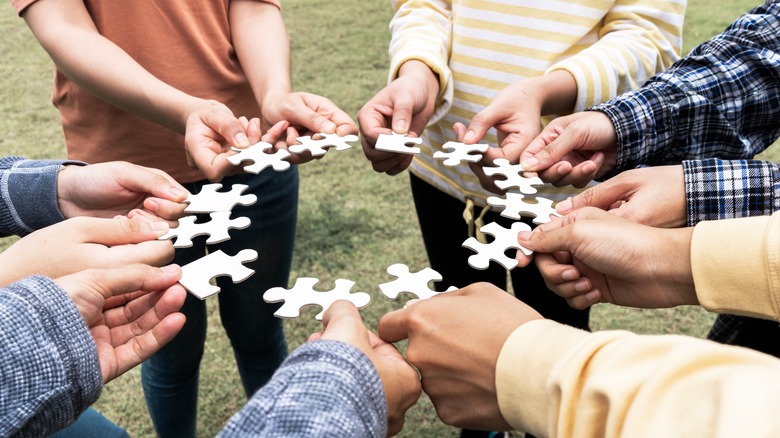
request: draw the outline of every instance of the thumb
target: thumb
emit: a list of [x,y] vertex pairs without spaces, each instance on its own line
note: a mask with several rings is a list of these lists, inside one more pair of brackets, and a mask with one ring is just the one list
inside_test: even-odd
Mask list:
[[141,290],[146,291],[164,290],[176,283],[181,276],[181,268],[175,265],[158,268],[142,264],[131,264],[120,267],[103,269],[89,269],[55,279],[55,282],[71,296],[84,289],[90,290],[98,293],[106,299],[114,296],[118,296]]
[[340,300],[333,303],[326,311],[323,317],[323,329],[320,339],[325,339],[339,341],[350,344],[369,355],[372,351],[367,334],[367,330],[360,315],[356,306],[351,302],[344,300]]
[[181,202],[185,200],[187,196],[187,190],[177,182],[169,175],[161,170],[153,169],[124,162],[121,162],[116,170],[116,180],[124,187],[136,193],[148,193],[159,198],[174,202]]
[[[548,126],[540,135],[531,142],[522,157],[521,164],[526,171],[539,172],[547,169],[560,161],[565,155],[581,146],[580,136],[571,133],[567,130],[564,130],[558,135],[547,130],[553,127]],[[540,145],[540,142],[544,143],[546,139],[552,139],[546,145],[538,150],[534,150]]]
[[249,147],[250,143],[246,133],[240,121],[235,116],[230,109],[225,106],[220,104],[211,107],[200,116],[203,123],[224,138],[227,143],[239,147]]
[[83,217],[71,219],[65,222],[74,228],[73,232],[81,234],[84,242],[112,246],[139,243],[154,240],[166,233],[169,228],[167,223],[163,221],[146,221],[138,219],[130,219],[124,216],[118,216],[110,219]]
[[585,207],[595,207],[604,210],[608,210],[616,203],[626,198],[626,189],[622,185],[616,184],[607,181],[599,185],[593,186],[573,197],[563,201],[556,205],[556,210],[562,214]]
[[468,144],[477,142],[485,136],[488,130],[500,121],[505,116],[494,109],[494,105],[492,103],[474,116],[471,121],[463,138],[463,142]]
[[408,338],[409,332],[407,317],[412,306],[386,313],[379,321],[377,327],[377,335],[383,340],[390,343],[394,343]]

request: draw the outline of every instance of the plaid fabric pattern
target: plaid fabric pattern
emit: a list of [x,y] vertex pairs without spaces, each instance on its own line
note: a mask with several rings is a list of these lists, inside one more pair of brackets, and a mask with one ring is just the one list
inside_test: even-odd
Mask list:
[[387,428],[387,410],[383,385],[373,364],[363,353],[347,344],[326,339],[307,343],[297,349],[289,356],[267,384],[257,392],[242,410],[236,413],[218,436],[222,438],[229,437],[385,437]]
[[591,108],[604,113],[611,119],[616,130],[618,141],[617,167],[608,177],[627,169],[647,165],[678,164],[684,160],[717,157],[724,159],[739,159],[750,158],[770,145],[780,134],[780,19],[780,1],[773,0],[743,15],[721,34],[702,44],[666,71],[653,77],[642,88]]
[[47,436],[71,423],[90,405],[98,399],[103,385],[96,348],[85,323],[68,295],[49,279],[42,277],[29,277],[0,290],[0,349],[3,353],[0,363],[0,373],[3,377],[0,401],[0,437],[32,437]]
[[683,161],[684,168],[688,225],[693,226],[700,221],[769,215],[780,210],[780,166],[770,162],[754,160],[725,161],[717,159],[695,161]]

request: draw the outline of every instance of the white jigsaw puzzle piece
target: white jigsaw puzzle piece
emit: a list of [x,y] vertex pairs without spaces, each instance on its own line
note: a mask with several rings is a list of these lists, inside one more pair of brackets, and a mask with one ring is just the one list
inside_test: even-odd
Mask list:
[[407,154],[418,154],[421,152],[420,148],[412,145],[418,145],[422,143],[422,138],[416,137],[409,137],[405,134],[398,134],[394,132],[391,134],[379,134],[375,145],[375,149],[383,151]]
[[502,175],[507,179],[495,181],[496,186],[503,190],[513,187],[517,187],[522,194],[534,194],[538,191],[532,186],[542,185],[545,183],[538,177],[526,177],[522,176],[523,168],[521,164],[512,164],[506,159],[500,158],[493,161],[494,167],[484,166],[483,170],[487,176]]
[[314,317],[321,321],[325,311],[337,300],[347,300],[353,303],[357,308],[364,308],[370,301],[370,295],[364,292],[350,293],[350,289],[354,286],[355,282],[343,279],[335,279],[335,286],[332,290],[323,292],[314,290],[314,285],[320,280],[310,277],[302,277],[297,279],[295,285],[290,289],[275,287],[267,290],[262,297],[265,301],[271,303],[283,301],[285,302],[273,315],[279,318],[296,318],[300,316],[300,309],[309,305],[319,305],[323,310]]
[[258,198],[253,194],[241,195],[249,186],[242,184],[234,184],[229,192],[217,192],[223,185],[219,183],[210,184],[204,185],[199,193],[195,195],[190,194],[184,202],[189,203],[184,211],[190,213],[208,213],[220,211],[230,211],[235,205],[240,204],[246,206],[254,204]]
[[182,273],[179,283],[194,295],[202,300],[219,292],[220,288],[209,283],[212,278],[220,276],[230,276],[235,284],[244,280],[253,274],[254,270],[247,268],[243,264],[257,259],[258,255],[256,251],[248,249],[244,249],[234,256],[230,256],[219,250],[181,267]]
[[249,173],[258,174],[266,168],[271,167],[276,171],[280,172],[289,169],[291,165],[286,159],[291,155],[288,150],[280,149],[273,153],[268,153],[264,151],[273,149],[273,146],[269,143],[262,141],[243,149],[234,147],[230,148],[238,153],[227,158],[227,161],[236,166],[245,161],[253,161],[253,164],[244,166],[243,170]]
[[552,216],[560,216],[553,207],[553,201],[547,198],[540,197],[530,198],[536,200],[536,203],[527,202],[525,199],[526,195],[519,193],[507,192],[504,197],[493,196],[487,197],[487,203],[492,206],[503,207],[503,211],[500,214],[505,217],[519,220],[523,216],[534,216],[533,224],[541,224],[550,222]]
[[442,149],[449,149],[449,152],[441,151],[436,151],[432,157],[436,159],[442,159],[445,166],[453,167],[458,165],[463,161],[475,163],[482,159],[483,154],[488,150],[489,146],[488,144],[465,144],[460,142],[448,141],[442,145]]
[[514,222],[509,229],[503,227],[494,221],[480,228],[481,232],[494,236],[494,240],[489,243],[483,243],[472,237],[463,242],[462,246],[470,249],[478,253],[469,257],[468,262],[473,268],[482,270],[487,269],[491,260],[495,261],[505,267],[505,269],[510,270],[516,267],[518,263],[516,259],[507,257],[505,253],[508,249],[513,248],[521,250],[525,254],[530,256],[533,252],[519,245],[517,235],[522,231],[531,231],[531,226],[522,222]]
[[[430,289],[428,285],[431,281],[437,282],[442,280],[441,274],[429,267],[417,272],[412,273],[407,265],[400,263],[396,263],[387,268],[388,274],[395,276],[396,280],[378,285],[381,291],[386,297],[396,300],[400,293],[407,293],[415,295],[419,299],[426,299],[445,292],[440,292]],[[457,290],[458,288],[450,286],[447,291]]]
[[192,238],[201,235],[210,235],[205,244],[216,244],[230,239],[229,229],[245,229],[251,224],[251,220],[246,217],[239,217],[234,219],[230,219],[231,212],[216,212],[210,213],[211,221],[202,223],[195,223],[196,216],[186,216],[179,219],[177,227],[171,229],[165,234],[157,238],[159,240],[165,240],[175,238],[174,248],[184,248],[193,246]]
[[289,151],[295,154],[300,154],[309,151],[312,156],[322,156],[328,151],[324,148],[334,147],[338,151],[349,149],[351,146],[346,142],[356,142],[359,138],[355,135],[340,136],[336,134],[330,134],[320,133],[315,135],[316,139],[309,136],[299,137],[295,139],[301,144],[288,146]]

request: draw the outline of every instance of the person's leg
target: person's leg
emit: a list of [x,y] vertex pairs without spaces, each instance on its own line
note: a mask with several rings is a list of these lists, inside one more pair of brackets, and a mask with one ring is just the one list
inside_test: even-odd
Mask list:
[[504,289],[506,288],[506,271],[502,266],[492,263],[487,270],[476,270],[468,264],[468,257],[475,253],[461,245],[468,237],[468,226],[463,218],[464,203],[432,186],[410,173],[411,188],[422,235],[431,267],[442,275],[443,280],[434,284],[438,291],[445,291],[449,286],[464,287],[475,282],[486,281]]
[[[161,437],[196,437],[199,364],[203,354],[207,320],[205,302],[188,293],[181,311],[186,317],[186,322],[179,334],[159,351],[142,364],[142,385],[148,409],[157,435]],[[206,238],[195,238],[193,248],[177,248],[173,262],[182,266],[206,255],[204,244]],[[202,182],[184,185],[191,193],[196,193],[200,190]]]
[[293,167],[287,171],[279,173],[269,169],[258,175],[237,175],[225,179],[225,183],[250,185],[245,193],[254,193],[258,199],[254,205],[247,207],[238,206],[234,208],[232,217],[247,216],[253,221],[248,229],[231,231],[231,239],[213,247],[232,255],[248,247],[258,252],[258,260],[245,264],[256,272],[244,282],[233,284],[229,277],[218,278],[217,282],[221,289],[219,296],[221,321],[231,342],[241,378],[248,397],[267,382],[287,355],[287,347],[281,319],[272,316],[282,303],[268,304],[263,299],[264,292],[273,287],[287,287],[290,273],[297,218],[298,177],[297,168]]
[[112,422],[91,407],[84,411],[81,415],[73,424],[51,435],[51,437],[58,438],[129,438],[129,434],[122,428]]
[[[449,286],[464,287],[475,282],[486,281],[506,290],[507,271],[501,266],[491,262],[487,270],[477,270],[468,265],[468,258],[475,253],[461,245],[469,236],[468,225],[462,217],[466,205],[410,173],[411,189],[423,238],[431,267],[442,275],[442,281],[434,284],[437,291],[445,291]],[[464,429],[460,433],[461,438],[492,438],[496,432]],[[481,208],[476,207],[474,214],[479,215]]]

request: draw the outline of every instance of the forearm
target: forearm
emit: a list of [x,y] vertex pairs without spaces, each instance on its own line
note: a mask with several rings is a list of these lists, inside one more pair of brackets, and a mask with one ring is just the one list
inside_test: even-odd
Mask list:
[[303,345],[290,355],[267,384],[256,393],[243,409],[233,416],[219,437],[260,436],[343,436],[384,437],[387,429],[387,408],[382,383],[371,361],[357,349],[344,343],[332,341],[315,341]]
[[97,400],[102,388],[101,371],[94,343],[85,323],[68,295],[48,279],[41,277],[29,277],[0,291],[0,345],[5,353],[0,363],[0,375],[7,376],[3,380],[0,401],[0,436],[47,436],[74,421],[86,408]]
[[229,14],[231,31],[236,52],[257,100],[261,105],[266,95],[274,93],[291,93],[290,64],[290,51],[289,38],[279,8],[272,4],[250,0],[232,0],[230,4]]
[[778,359],[749,350],[682,336],[639,336],[624,332],[606,332],[588,333],[550,321],[543,320],[526,323],[512,334],[501,351],[496,374],[499,402],[503,416],[515,427],[540,436],[618,437],[623,436],[684,436],[690,434],[706,436],[760,436],[778,428],[775,405],[780,401],[780,385],[776,378],[780,365]]
[[161,81],[139,64],[126,52],[98,32],[83,2],[71,0],[39,0],[23,11],[22,16],[38,40],[62,73],[75,83],[97,97],[116,107],[160,124],[180,133],[184,133],[187,118],[194,109],[205,104],[204,100],[187,94]]
[[710,220],[769,215],[780,210],[780,165],[768,161],[750,160],[741,160],[727,161],[713,158],[707,160],[683,161],[685,180],[685,187],[688,225],[692,226],[701,221]]
[[691,244],[691,264],[697,296],[701,305],[712,312],[736,314],[780,321],[780,243],[780,213],[768,216],[700,222],[695,228]]
[[780,96],[780,31],[780,5],[774,3],[762,6],[743,16],[724,32],[700,46],[669,69],[653,78],[643,88],[593,108],[605,113],[613,122],[618,138],[617,172],[646,164],[677,164],[684,160],[717,157],[725,159],[740,159],[749,158],[769,146],[780,134],[780,126],[776,122],[780,116],[780,107],[776,103]]
[[649,77],[667,68],[680,57],[685,2],[648,0],[617,0],[605,15],[603,25],[599,30],[599,39],[583,50],[556,63],[547,71],[565,70],[575,78],[577,86],[574,105],[568,112],[577,111],[605,101],[625,92],[639,88]]

